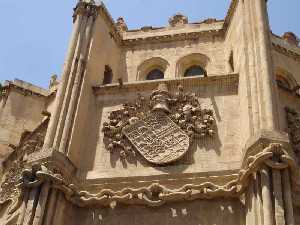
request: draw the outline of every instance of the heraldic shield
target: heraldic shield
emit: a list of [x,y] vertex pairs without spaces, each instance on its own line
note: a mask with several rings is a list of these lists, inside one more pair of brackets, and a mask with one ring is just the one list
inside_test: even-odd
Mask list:
[[189,148],[189,136],[175,123],[163,112],[159,111],[153,111],[148,115],[141,120],[138,120],[134,123],[126,127],[122,132],[141,155],[148,161],[152,163],[161,165],[169,163],[175,161],[179,159],[185,155]]

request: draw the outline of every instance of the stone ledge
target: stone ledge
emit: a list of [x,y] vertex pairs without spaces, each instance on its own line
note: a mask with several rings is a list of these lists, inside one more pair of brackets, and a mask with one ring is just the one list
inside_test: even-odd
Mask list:
[[229,84],[236,85],[236,92],[238,86],[239,78],[239,74],[230,74],[226,75],[209,75],[206,77],[189,77],[185,78],[167,79],[148,81],[141,81],[131,82],[125,83],[121,85],[117,84],[101,85],[92,87],[96,96],[106,94],[118,95],[121,93],[126,93],[129,91],[151,91],[156,88],[159,83],[164,83],[173,87],[180,85],[178,84],[185,85],[193,86],[195,87],[200,85],[215,84],[220,83],[225,83]]
[[50,95],[51,94],[50,91],[47,90],[39,87],[27,82],[17,79],[13,80],[15,81],[5,81],[3,88],[4,90],[13,89],[21,91],[24,95],[36,95],[42,97],[46,97]]

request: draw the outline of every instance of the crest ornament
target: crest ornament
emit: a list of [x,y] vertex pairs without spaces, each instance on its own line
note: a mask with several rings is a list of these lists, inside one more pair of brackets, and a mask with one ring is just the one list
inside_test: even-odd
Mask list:
[[148,161],[155,164],[164,164],[172,162],[180,158],[188,151],[189,145],[189,136],[174,123],[164,112],[154,111],[141,120],[136,121],[134,124],[128,126],[123,129],[123,133],[128,139],[139,153]]
[[161,165],[176,161],[183,157],[188,150],[190,144],[194,139],[209,136],[213,136],[215,132],[215,124],[212,110],[208,109],[202,109],[199,100],[195,94],[185,93],[182,86],[178,86],[178,90],[174,95],[169,92],[166,84],[162,83],[154,90],[149,98],[138,95],[136,101],[123,104],[122,108],[111,112],[109,116],[109,122],[104,122],[102,130],[104,134],[104,142],[108,150],[113,154],[119,153],[121,158],[131,157],[135,157],[137,152],[145,158],[149,162],[154,164]]

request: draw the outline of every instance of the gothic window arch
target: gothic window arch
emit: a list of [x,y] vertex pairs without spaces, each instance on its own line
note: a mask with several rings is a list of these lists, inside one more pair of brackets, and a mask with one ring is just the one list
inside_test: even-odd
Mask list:
[[111,68],[109,67],[111,66],[105,65],[104,75],[102,84],[104,85],[111,84],[113,80],[113,73]]

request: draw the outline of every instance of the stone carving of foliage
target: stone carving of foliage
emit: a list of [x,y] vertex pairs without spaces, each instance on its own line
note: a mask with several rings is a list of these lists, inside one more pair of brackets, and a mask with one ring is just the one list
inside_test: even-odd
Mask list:
[[4,179],[1,185],[0,198],[0,202],[4,201],[17,196],[18,190],[16,186],[19,180],[24,169],[24,163],[25,165],[27,155],[29,155],[34,152],[41,150],[44,140],[46,133],[49,120],[47,119],[38,127],[32,132],[25,133],[21,139],[20,145],[16,147],[13,153],[12,159],[7,159],[12,161],[5,172]]
[[4,177],[4,179],[1,185],[0,198],[0,202],[3,202],[9,199],[15,198],[19,194],[19,190],[16,186],[21,176],[22,172],[24,168],[24,165],[22,161],[16,161],[18,162],[14,162],[8,170]]
[[288,128],[288,131],[293,148],[296,154],[299,156],[300,152],[300,116],[298,112],[293,109],[286,107],[286,116]]

